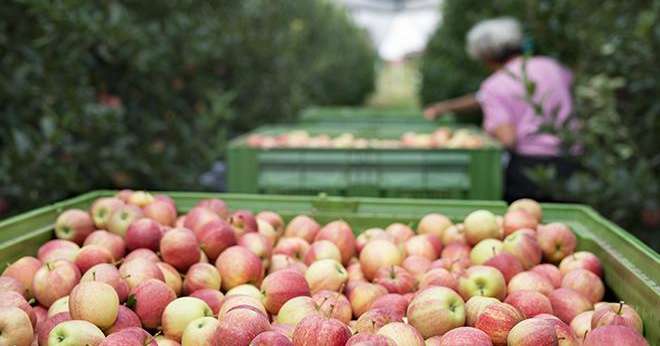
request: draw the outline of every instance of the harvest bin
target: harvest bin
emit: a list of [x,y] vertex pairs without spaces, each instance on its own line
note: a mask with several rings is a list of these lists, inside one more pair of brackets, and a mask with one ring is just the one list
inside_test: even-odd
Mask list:
[[[578,250],[592,251],[601,260],[604,270],[604,279],[608,289],[607,300],[621,299],[635,308],[644,321],[645,336],[651,345],[660,345],[660,255],[619,227],[603,218],[591,208],[581,205],[559,204],[543,204],[544,222],[563,222],[569,225],[578,237]],[[505,203],[498,201],[467,201],[449,200],[353,198],[263,195],[223,194],[176,192],[164,192],[174,199],[180,212],[186,212],[201,199],[216,197],[225,200],[231,209],[247,209],[255,212],[263,210],[277,211],[287,220],[301,213],[308,214],[323,223],[340,218],[351,224],[355,233],[371,227],[385,227],[394,221],[414,224],[424,215],[431,212],[441,212],[456,221],[461,220],[470,212],[476,209],[486,209],[499,214],[504,213],[507,207]],[[88,208],[96,198],[113,195],[115,191],[96,191],[22,214],[0,222],[0,271],[6,264],[26,255],[36,255],[38,247],[53,237],[53,225],[58,213],[69,208]]]
[[439,124],[451,124],[457,122],[454,116],[444,116],[435,121],[430,121],[425,119],[421,111],[417,109],[383,109],[363,107],[335,107],[327,106],[325,107],[310,107],[303,109],[300,113],[298,118],[299,122],[309,124],[371,124],[379,126],[383,124],[425,124],[429,126],[436,126]]
[[366,138],[398,138],[405,132],[431,133],[437,126],[413,124],[390,126],[356,125],[351,123],[349,131],[344,125],[328,125],[288,126],[265,126],[231,141],[228,146],[227,157],[227,186],[229,192],[245,193],[296,194],[314,194],[323,193],[342,196],[442,198],[501,200],[503,182],[502,149],[495,143],[479,149],[415,149],[407,148],[385,149],[281,148],[268,149],[254,148],[247,145],[247,139],[251,134],[277,135],[294,130],[305,130],[314,135],[324,133],[334,136],[347,132]]

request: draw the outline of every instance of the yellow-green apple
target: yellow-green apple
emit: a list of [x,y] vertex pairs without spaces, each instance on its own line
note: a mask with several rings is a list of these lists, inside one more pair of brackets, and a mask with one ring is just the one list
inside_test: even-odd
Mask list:
[[241,238],[244,234],[252,232],[258,232],[258,225],[255,216],[250,211],[244,210],[237,210],[229,217],[228,222],[232,225],[235,234],[237,238]]
[[395,342],[390,338],[382,335],[378,335],[369,333],[359,333],[354,335],[347,341],[346,346],[396,346]]
[[395,238],[384,230],[380,228],[371,228],[363,231],[357,236],[356,241],[356,250],[358,254],[359,254],[366,244],[370,241],[374,239],[385,239],[390,241],[395,242]]
[[312,218],[308,216],[304,215],[298,215],[291,220],[287,225],[284,231],[284,237],[294,237],[301,238],[305,240],[309,243],[313,242],[316,236],[321,228],[319,224]]
[[162,238],[163,234],[161,227],[156,221],[148,218],[142,218],[131,223],[127,230],[124,238],[127,250],[130,251],[140,248],[146,248],[154,251],[158,251],[161,238]]
[[[437,345],[442,346],[492,346],[491,340],[488,334],[476,328],[470,327],[459,327],[449,331],[440,337],[439,335],[435,337],[440,339]],[[429,344],[427,339],[427,345]]]
[[424,340],[420,333],[416,329],[409,325],[405,323],[399,322],[392,322],[382,327],[378,330],[377,335],[382,335],[388,337],[394,341],[396,346],[424,346],[425,344]]
[[266,222],[272,226],[278,238],[283,234],[284,230],[284,221],[282,217],[278,213],[271,211],[262,211],[256,214],[257,220],[262,220]]
[[554,288],[559,288],[561,285],[562,275],[557,266],[550,264],[544,263],[546,264],[540,264],[533,267],[530,271],[540,274],[550,281]]
[[220,254],[226,249],[237,244],[237,240],[232,227],[226,222],[222,220],[215,220],[209,222],[198,228],[195,234],[201,248],[211,261],[215,261]]
[[527,234],[517,231],[507,236],[503,242],[502,251],[507,252],[515,256],[526,270],[530,269],[541,262],[542,256],[542,252],[535,238]]
[[176,228],[165,233],[160,241],[160,253],[163,259],[163,261],[170,264],[178,270],[185,273],[189,267],[198,262],[200,259],[199,245],[195,236],[191,230],[184,228]]
[[644,337],[631,328],[626,326],[618,325],[610,325],[597,328],[588,333],[584,341],[583,346],[597,346],[606,345],[629,346],[648,346],[649,344],[644,338]]
[[486,210],[478,210],[471,213],[465,218],[464,223],[466,239],[470,245],[474,245],[485,239],[493,238],[498,240],[500,237],[500,228],[496,221],[495,215],[491,212]]
[[207,304],[211,309],[214,315],[217,315],[224,300],[224,295],[219,290],[209,289],[200,289],[190,294],[190,297],[198,298],[202,300],[207,303]]
[[310,247],[310,245],[307,241],[302,238],[296,237],[283,237],[285,238],[280,238],[276,245],[273,249],[273,255],[280,254],[289,256],[297,260],[302,261],[306,255]]
[[161,317],[165,309],[170,303],[176,299],[176,295],[172,289],[162,281],[154,279],[149,279],[139,284],[131,293],[128,302],[140,319],[144,328],[156,328],[161,325]]
[[305,273],[304,277],[308,284],[312,294],[322,290],[326,290],[339,291],[340,288],[345,285],[348,279],[348,273],[341,263],[332,259],[323,259],[312,263]]
[[414,231],[407,225],[400,223],[393,223],[388,226],[385,231],[391,234],[394,238],[394,242],[397,244],[402,244],[409,239],[415,235]]
[[266,236],[259,233],[253,232],[244,234],[238,241],[238,244],[246,248],[252,252],[263,261],[264,268],[268,267],[273,248],[271,243]]
[[553,346],[558,345],[558,341],[553,322],[549,320],[541,318],[531,318],[522,321],[514,326],[510,331],[507,337],[507,344],[511,346]]
[[473,296],[465,302],[466,324],[468,326],[473,327],[476,321],[479,316],[488,305],[501,302],[498,299],[490,297],[478,296]]
[[516,257],[511,254],[507,252],[501,252],[483,263],[484,265],[493,267],[499,270],[503,275],[507,283],[516,275],[524,271],[523,267],[520,262]]
[[507,291],[507,287],[503,276],[500,271],[492,267],[479,265],[468,268],[459,279],[459,292],[464,299],[468,299],[474,296],[484,296],[497,298],[501,301],[505,298]]
[[226,292],[226,296],[239,295],[246,295],[251,296],[261,301],[264,299],[264,295],[259,288],[251,284],[243,284],[234,287]]
[[399,266],[392,265],[388,267],[383,267],[378,270],[374,278],[373,282],[381,285],[387,289],[389,293],[405,294],[414,291],[415,287],[415,278],[406,270]]
[[85,240],[83,246],[91,245],[95,245],[103,247],[110,252],[114,259],[119,259],[124,257],[125,253],[125,242],[123,238],[116,234],[103,230],[98,230],[91,233]]
[[221,323],[214,317],[201,317],[190,322],[184,330],[182,335],[181,342],[181,346],[211,346],[218,345],[219,340],[215,339],[215,333]]
[[80,282],[86,282],[93,281],[102,282],[108,284],[114,288],[118,296],[120,302],[124,302],[128,296],[129,290],[128,282],[122,277],[118,269],[114,265],[106,263],[102,263],[94,266],[87,270],[84,275],[82,275]]
[[444,231],[449,227],[453,225],[453,222],[446,216],[441,214],[435,213],[431,213],[424,216],[419,222],[417,226],[417,234],[433,234],[440,238],[442,238]]
[[487,306],[478,317],[475,323],[475,327],[483,331],[489,335],[494,345],[506,345],[509,332],[516,324],[525,319],[524,315],[511,305],[504,303],[494,303]]
[[111,214],[117,209],[124,205],[123,201],[115,197],[101,197],[94,201],[90,208],[90,214],[96,227],[100,229],[105,229]]
[[339,250],[335,244],[327,240],[320,240],[312,243],[304,258],[304,263],[309,266],[314,262],[318,260],[327,259],[332,259],[341,262],[341,254]]
[[155,340],[157,344],[157,346],[181,346],[180,343],[170,338],[160,335],[155,337]]
[[90,322],[102,329],[110,328],[115,322],[118,314],[119,304],[119,299],[117,294],[113,287],[105,283],[92,281],[83,282],[74,287],[69,296],[69,311],[73,320],[85,320]]
[[123,205],[118,208],[112,212],[106,224],[107,230],[122,237],[124,237],[129,226],[135,221],[139,219],[144,217],[142,210],[138,207],[134,205]]
[[288,337],[281,333],[276,331],[271,330],[269,331],[264,331],[258,335],[251,341],[249,346],[291,346],[293,345],[291,341]]
[[107,337],[98,346],[157,346],[155,339],[146,331],[138,327],[130,327],[114,333],[108,333]]
[[535,272],[530,271],[526,271],[515,275],[509,282],[507,288],[509,293],[521,290],[532,290],[537,291],[547,296],[555,289],[548,279],[544,276]]
[[340,251],[342,258],[342,264],[347,265],[356,252],[356,239],[350,226],[345,222],[341,220],[336,220],[327,224],[319,230],[313,241],[326,240],[330,241],[336,245]]
[[261,291],[263,295],[263,303],[268,312],[274,315],[278,313],[283,304],[294,297],[310,295],[310,287],[305,277],[297,271],[293,270],[281,270],[267,275],[261,285]]
[[53,303],[48,309],[48,317],[51,317],[59,313],[64,312],[69,312],[69,296],[65,296],[65,297],[60,298]]
[[157,263],[144,258],[136,258],[124,261],[119,268],[119,272],[122,278],[124,278],[128,284],[130,289],[133,289],[143,282],[150,279],[155,279],[163,281],[165,279],[162,271],[157,265]]
[[171,265],[164,262],[155,263],[162,273],[164,282],[175,292],[176,296],[180,296],[183,290],[183,281],[179,272]]
[[175,207],[171,204],[165,201],[156,199],[142,208],[145,217],[153,220],[161,225],[173,227],[175,224],[177,217],[177,211]]
[[81,276],[80,272],[74,264],[65,260],[57,260],[53,262],[48,262],[39,269],[35,274],[32,285],[32,290],[37,301],[43,306],[48,307],[59,298],[69,295],[74,286],[78,284]]
[[349,300],[343,295],[341,293],[327,290],[323,290],[313,294],[312,299],[316,304],[320,313],[331,318],[334,318],[346,324],[350,322],[352,315],[352,309]]
[[450,330],[465,325],[465,314],[464,301],[454,290],[444,287],[431,287],[418,292],[409,305],[407,311],[408,323],[417,329],[424,338],[428,338],[433,336],[442,335]]
[[405,242],[403,247],[404,249],[405,256],[411,256],[416,255],[425,257],[432,261],[439,257],[439,253],[437,253],[435,248],[426,235],[417,235],[412,237]]
[[[417,280],[421,279],[422,275],[430,269],[431,265],[431,261],[424,257],[420,256],[410,256],[405,258],[401,265],[405,269]],[[350,268],[349,270],[349,281],[350,279]]]
[[296,327],[294,331],[292,340],[294,346],[309,346],[316,345],[339,346],[344,346],[351,337],[351,331],[345,324],[335,319],[326,317],[319,315],[311,315],[304,318]]
[[551,303],[554,315],[566,323],[570,323],[575,316],[585,311],[592,310],[593,306],[591,302],[585,297],[579,293],[571,289],[565,288],[558,288],[551,292],[548,296]]
[[209,306],[202,300],[194,297],[181,297],[170,302],[165,308],[162,314],[162,328],[164,335],[177,341],[180,341],[184,330],[190,322],[198,318],[213,315],[213,313]]
[[183,280],[183,292],[185,295],[189,295],[199,289],[208,288],[219,290],[221,286],[221,277],[215,266],[207,263],[196,263],[189,268]]
[[54,228],[56,238],[72,241],[79,245],[82,245],[86,237],[95,230],[94,222],[90,214],[85,211],[78,209],[69,209],[60,214],[56,220]]
[[288,269],[293,269],[298,271],[303,274],[307,271],[307,266],[303,262],[292,257],[288,255],[282,254],[274,254],[270,260],[270,265],[268,269],[269,274],[279,270]]
[[597,275],[586,269],[575,269],[565,274],[561,283],[561,287],[568,288],[573,290],[581,294],[588,299],[594,304],[602,300],[605,289],[603,282]]
[[209,209],[214,212],[223,219],[227,219],[230,215],[230,213],[227,204],[222,200],[214,198],[210,199],[200,200],[196,205],[196,207],[200,207]]
[[28,315],[20,308],[13,306],[0,306],[0,345],[23,346],[31,346],[34,337],[33,326]]
[[359,317],[355,323],[352,328],[354,332],[361,333],[366,333],[373,334],[377,332],[380,328],[389,323],[394,322],[400,322],[403,320],[397,316],[393,316],[390,311],[381,309],[370,309],[364,313]]
[[384,240],[373,240],[364,247],[359,256],[361,268],[365,276],[368,280],[372,280],[379,269],[383,267],[387,267],[393,265],[400,265],[404,257],[399,248],[392,242]]
[[454,243],[467,244],[467,237],[465,232],[465,228],[463,224],[458,224],[448,227],[443,233],[441,240],[444,246]]
[[109,328],[105,330],[106,334],[110,334],[115,333],[128,328],[141,328],[142,326],[140,319],[137,314],[127,307],[123,305],[119,305],[117,317],[114,324]]
[[250,306],[237,306],[228,311],[226,315],[220,319],[220,323],[217,329],[214,337],[217,343],[219,340],[224,345],[247,345],[258,335],[263,332],[271,329],[267,314],[265,314],[260,310]]
[[619,303],[608,303],[595,310],[591,320],[591,328],[595,329],[602,326],[611,325],[625,325],[635,330],[642,335],[643,329],[643,323],[637,312],[631,307],[623,302]]
[[419,288],[423,289],[434,286],[446,287],[454,290],[458,290],[458,281],[454,275],[453,275],[447,270],[443,268],[435,268],[428,271],[422,275],[419,284]]
[[10,291],[15,292],[25,297],[27,292],[25,288],[22,283],[18,280],[12,277],[8,276],[0,276],[0,292]]
[[137,206],[141,208],[147,205],[155,200],[154,196],[149,193],[150,192],[142,191],[135,191],[129,195],[126,201],[126,203]]
[[505,237],[520,229],[524,229],[525,228],[535,230],[538,225],[538,220],[534,216],[529,214],[527,211],[520,209],[516,210],[510,210],[505,213],[503,217],[502,228]]
[[10,291],[0,292],[0,308],[5,307],[15,307],[20,309],[24,311],[28,316],[30,322],[32,326],[36,327],[37,319],[36,315],[27,300],[20,294],[16,292]]
[[84,245],[80,250],[76,256],[74,262],[79,269],[81,273],[86,273],[88,270],[96,265],[105,263],[109,264],[114,262],[114,259],[111,253],[105,248],[98,245]]
[[574,334],[576,335],[580,342],[584,342],[584,339],[589,331],[591,331],[591,323],[594,313],[593,309],[588,311],[585,311],[581,313],[574,317],[570,324],[571,329],[572,329]]
[[38,345],[48,345],[48,337],[51,330],[57,325],[62,322],[71,320],[70,314],[67,312],[63,312],[47,318],[45,321],[37,325],[36,332],[36,338],[38,342]]
[[105,337],[102,331],[96,326],[88,321],[80,320],[70,320],[59,323],[49,333],[47,345],[50,346],[77,346],[81,345],[90,346],[99,346]]
[[[195,207],[187,213],[183,222],[183,227],[191,230],[196,233],[205,225],[210,222],[215,221],[223,221],[221,217],[213,211],[207,208],[203,207]],[[179,227],[178,225],[175,227]]]
[[70,262],[73,262],[80,248],[76,243],[66,240],[59,239],[55,239],[47,242],[40,247],[38,251],[37,257],[41,263],[52,262],[58,260],[66,260]]
[[309,315],[316,314],[320,315],[318,306],[311,297],[304,296],[300,296],[291,299],[284,303],[280,309],[278,314],[275,320],[277,323],[295,326],[304,318]]
[[378,298],[388,293],[386,289],[381,285],[364,282],[358,284],[350,293],[348,297],[355,317],[359,317],[370,308],[372,303]]
[[549,299],[543,294],[537,291],[531,290],[521,290],[519,291],[509,292],[509,293],[504,302],[514,306],[528,318],[531,318],[543,313],[550,314],[554,313]]
[[560,223],[552,223],[545,225],[539,225],[537,229],[537,239],[543,253],[545,259],[550,262],[557,263],[574,252],[576,247],[577,241],[576,237],[567,225]]
[[508,209],[509,211],[518,210],[523,210],[533,217],[539,222],[541,222],[543,214],[542,209],[539,203],[531,199],[524,198],[515,201],[511,203]]
[[247,283],[256,285],[260,285],[264,273],[261,260],[247,248],[240,246],[232,246],[221,253],[217,259],[215,265],[219,272],[222,279],[222,286],[224,290],[228,290],[236,286]]
[[569,272],[575,269],[585,269],[589,270],[595,274],[602,278],[603,276],[603,271],[602,266],[599,259],[593,253],[586,251],[579,251],[581,252],[576,252],[566,257],[560,262],[559,269],[562,275],[565,275]]
[[28,299],[33,297],[32,286],[33,278],[35,274],[42,266],[42,262],[32,256],[25,256],[20,258],[6,267],[2,274],[2,276],[12,277],[20,282],[25,289],[25,293],[23,295]]
[[471,249],[470,254],[470,259],[471,263],[476,265],[480,265],[484,263],[491,258],[495,256],[501,252],[503,247],[503,242],[497,239],[485,239],[480,241]]

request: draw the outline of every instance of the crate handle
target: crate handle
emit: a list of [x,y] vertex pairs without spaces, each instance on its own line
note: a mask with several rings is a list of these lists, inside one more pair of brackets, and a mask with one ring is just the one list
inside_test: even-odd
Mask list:
[[355,200],[348,198],[329,197],[324,193],[320,193],[317,198],[312,201],[313,208],[317,211],[326,212],[346,212],[353,213],[358,210],[359,202]]

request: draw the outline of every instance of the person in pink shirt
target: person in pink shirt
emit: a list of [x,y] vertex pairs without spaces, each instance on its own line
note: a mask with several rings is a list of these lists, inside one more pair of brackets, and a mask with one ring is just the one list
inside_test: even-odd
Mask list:
[[459,113],[481,107],[483,115],[483,126],[485,131],[500,142],[510,154],[505,186],[507,200],[513,200],[524,197],[547,199],[527,176],[525,171],[539,165],[554,166],[561,175],[571,174],[573,165],[561,155],[561,142],[559,138],[543,130],[544,125],[551,125],[557,127],[567,126],[569,117],[572,111],[572,97],[571,92],[572,74],[568,69],[552,58],[541,56],[523,56],[522,51],[523,34],[518,22],[511,18],[498,18],[480,22],[471,29],[467,35],[467,50],[470,56],[483,62],[493,73],[481,83],[477,93],[435,103],[426,108],[424,112],[425,117],[432,119],[450,112]]

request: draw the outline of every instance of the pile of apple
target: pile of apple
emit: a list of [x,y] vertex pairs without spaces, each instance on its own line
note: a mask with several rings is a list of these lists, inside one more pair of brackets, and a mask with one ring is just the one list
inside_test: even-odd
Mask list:
[[0,278],[0,345],[114,345],[119,346],[304,345],[381,345],[416,346],[431,345],[474,346],[499,345],[534,346],[557,345],[648,345],[642,335],[642,321],[634,309],[623,303],[602,302],[604,290],[600,260],[589,252],[575,252],[576,238],[568,226],[560,223],[542,224],[542,207],[531,199],[514,202],[502,218],[482,209],[472,212],[459,225],[437,212],[423,217],[414,229],[402,223],[362,231],[356,238],[348,222],[338,220],[322,225],[307,215],[298,215],[287,223],[275,212],[230,211],[221,199],[202,200],[185,215],[178,215],[174,202],[168,196],[123,190],[114,197],[98,198],[88,211],[72,209],[61,212],[55,223],[55,239],[40,246],[36,257],[24,257],[9,265]]
[[406,132],[398,139],[369,139],[356,136],[350,133],[343,133],[334,137],[324,134],[314,136],[303,130],[297,130],[274,136],[262,134],[253,134],[247,137],[247,143],[250,147],[266,149],[275,148],[348,148],[363,149],[367,148],[382,149],[407,148],[429,149],[436,148],[467,148],[471,149],[483,147],[487,142],[482,135],[466,129],[453,130],[446,127],[440,127],[430,134],[411,132]]

